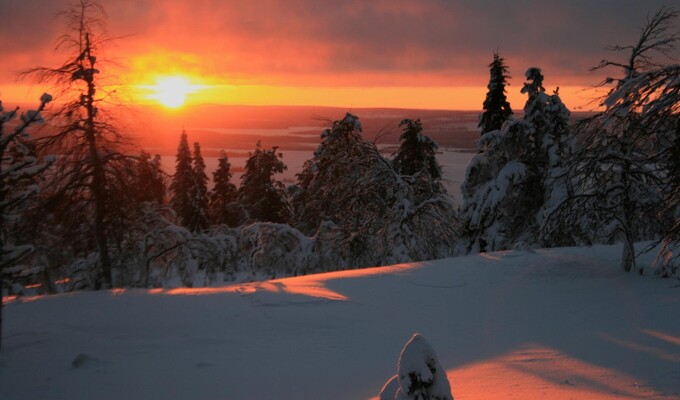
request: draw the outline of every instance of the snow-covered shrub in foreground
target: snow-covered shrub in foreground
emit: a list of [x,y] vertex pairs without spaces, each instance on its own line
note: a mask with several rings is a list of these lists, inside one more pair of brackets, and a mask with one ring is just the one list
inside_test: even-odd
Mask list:
[[389,380],[383,387],[380,394],[380,400],[453,400],[450,385],[445,370],[438,361],[435,351],[423,336],[416,332],[401,351],[398,366],[398,374]]

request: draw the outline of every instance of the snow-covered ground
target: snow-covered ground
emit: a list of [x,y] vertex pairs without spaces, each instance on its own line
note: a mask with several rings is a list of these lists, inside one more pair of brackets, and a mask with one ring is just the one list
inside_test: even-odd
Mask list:
[[368,399],[378,395],[382,385],[396,372],[399,352],[415,331],[425,335],[448,374],[455,399],[505,399],[680,398],[680,288],[677,281],[625,274],[618,269],[619,246],[541,250],[535,253],[510,251],[371,269],[340,272],[215,288],[89,292],[10,301],[6,309],[4,350],[0,353],[0,399]]

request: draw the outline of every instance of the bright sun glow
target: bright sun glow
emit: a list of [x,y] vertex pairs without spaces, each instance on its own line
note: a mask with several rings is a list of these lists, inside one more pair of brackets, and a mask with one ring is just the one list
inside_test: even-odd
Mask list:
[[180,76],[171,76],[167,77],[158,78],[155,85],[147,87],[153,92],[149,97],[150,98],[155,99],[164,106],[170,108],[177,108],[183,105],[187,99],[187,95],[195,92],[205,87],[201,85],[196,85],[191,83],[187,78]]

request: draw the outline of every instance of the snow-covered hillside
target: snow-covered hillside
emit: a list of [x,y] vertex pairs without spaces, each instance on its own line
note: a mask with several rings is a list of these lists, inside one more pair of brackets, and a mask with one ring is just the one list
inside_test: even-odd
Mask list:
[[0,355],[0,399],[367,399],[377,396],[383,384],[395,373],[400,350],[415,331],[425,335],[447,371],[455,399],[680,398],[680,288],[677,281],[630,275],[619,271],[619,245],[520,252],[500,252],[429,262],[333,273],[216,288],[92,292],[10,301],[6,307],[5,346]]

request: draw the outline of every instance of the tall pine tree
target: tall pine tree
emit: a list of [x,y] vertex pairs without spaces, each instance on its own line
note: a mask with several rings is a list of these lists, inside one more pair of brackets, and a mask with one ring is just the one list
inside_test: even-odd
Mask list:
[[200,149],[200,144],[195,141],[193,155],[192,159],[193,163],[192,173],[193,181],[190,191],[190,204],[191,213],[187,227],[194,232],[199,232],[207,228],[209,224],[207,215],[208,205],[207,176],[205,172],[205,164]]
[[194,184],[191,153],[189,148],[187,135],[184,130],[181,135],[176,158],[176,166],[170,187],[173,195],[171,202],[171,208],[175,211],[179,224],[183,226],[188,226],[191,220],[191,190]]
[[213,180],[214,186],[210,193],[209,208],[212,221],[217,224],[225,224],[231,226],[236,226],[239,222],[237,216],[236,210],[231,210],[232,207],[236,207],[237,195],[237,190],[235,185],[231,181],[232,176],[230,163],[226,153],[223,149],[220,154],[217,170],[213,172]]
[[508,74],[508,68],[505,64],[503,58],[499,56],[498,52],[494,52],[494,56],[493,61],[489,64],[490,74],[490,79],[488,85],[488,90],[486,98],[483,104],[484,111],[479,122],[478,126],[481,130],[481,135],[494,130],[500,130],[504,122],[509,119],[513,113],[510,105],[507,100],[505,87],[510,76]]

